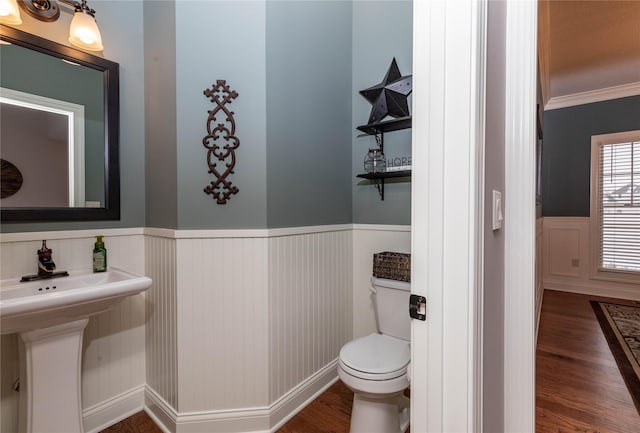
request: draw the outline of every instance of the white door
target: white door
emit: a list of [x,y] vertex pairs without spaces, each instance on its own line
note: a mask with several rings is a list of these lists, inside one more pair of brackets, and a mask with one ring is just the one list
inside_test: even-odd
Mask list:
[[[482,281],[484,129],[486,26],[486,0],[414,1],[413,137],[412,210],[412,293],[427,297],[426,322],[412,320],[411,432],[482,432],[482,387],[492,385],[482,383]],[[505,340],[505,432],[533,432],[533,331],[533,250],[535,207],[533,181],[535,126],[535,41],[536,3],[532,1],[507,2],[507,67],[505,129],[506,184],[505,189]]]
[[480,402],[481,356],[481,317],[477,314],[482,304],[477,296],[482,293],[482,265],[483,159],[485,15],[486,2],[469,1],[414,1],[414,61],[412,142],[414,167],[412,175],[412,292],[427,297],[426,322],[412,320],[411,432],[481,432]]

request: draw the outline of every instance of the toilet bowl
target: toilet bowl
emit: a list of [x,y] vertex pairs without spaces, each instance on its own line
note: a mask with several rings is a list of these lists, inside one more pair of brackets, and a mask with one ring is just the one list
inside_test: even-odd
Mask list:
[[350,429],[350,433],[402,433],[407,429],[409,422],[409,400],[403,393],[409,386],[408,369],[410,362],[410,320],[408,314],[410,283],[372,278],[372,289],[379,332],[349,342],[342,347],[338,362],[338,374],[343,383],[354,392]]

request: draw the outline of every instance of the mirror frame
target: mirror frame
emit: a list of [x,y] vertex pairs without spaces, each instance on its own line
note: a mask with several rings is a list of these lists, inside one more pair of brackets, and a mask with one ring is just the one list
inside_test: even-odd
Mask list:
[[41,222],[115,220],[120,220],[120,177],[119,154],[119,64],[105,59],[4,25],[0,25],[0,39],[36,51],[62,59],[68,60],[93,69],[103,73],[104,109],[105,116],[104,123],[105,140],[104,144],[105,162],[104,176],[105,194],[105,206],[100,208],[27,207],[23,208],[12,207],[0,209],[0,218],[2,222]]

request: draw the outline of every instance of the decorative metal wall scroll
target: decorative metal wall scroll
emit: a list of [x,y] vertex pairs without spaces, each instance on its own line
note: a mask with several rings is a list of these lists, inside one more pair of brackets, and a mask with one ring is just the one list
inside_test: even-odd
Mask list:
[[[216,178],[204,188],[204,192],[213,196],[218,204],[225,204],[232,194],[237,194],[239,189],[226,178],[234,172],[236,160],[235,150],[239,147],[240,141],[235,135],[236,129],[234,113],[225,106],[231,103],[239,95],[235,90],[231,90],[224,80],[217,80],[211,89],[206,89],[203,93],[217,106],[212,110],[208,111],[207,128],[207,134],[203,139],[203,144],[207,149],[207,163],[209,167],[208,172]],[[217,118],[218,113],[226,117],[221,123]],[[219,168],[218,163],[224,166]]]

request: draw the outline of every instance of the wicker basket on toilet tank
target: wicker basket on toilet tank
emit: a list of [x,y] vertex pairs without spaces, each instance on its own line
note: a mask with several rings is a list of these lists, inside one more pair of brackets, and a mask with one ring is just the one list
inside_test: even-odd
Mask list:
[[373,275],[374,277],[401,281],[410,282],[411,270],[411,255],[407,253],[390,252],[386,251],[385,252],[375,253],[373,256]]

